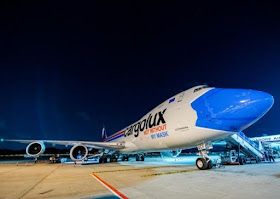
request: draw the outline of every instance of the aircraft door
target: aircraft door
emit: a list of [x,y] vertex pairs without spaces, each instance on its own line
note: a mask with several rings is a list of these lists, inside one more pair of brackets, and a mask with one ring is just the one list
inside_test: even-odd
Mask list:
[[181,102],[183,99],[184,93],[181,93],[179,96],[178,101],[176,102]]

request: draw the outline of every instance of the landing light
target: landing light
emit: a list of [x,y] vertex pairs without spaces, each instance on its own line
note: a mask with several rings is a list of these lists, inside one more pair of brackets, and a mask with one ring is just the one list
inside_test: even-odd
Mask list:
[[5,141],[3,140],[5,139],[0,139],[1,142]]

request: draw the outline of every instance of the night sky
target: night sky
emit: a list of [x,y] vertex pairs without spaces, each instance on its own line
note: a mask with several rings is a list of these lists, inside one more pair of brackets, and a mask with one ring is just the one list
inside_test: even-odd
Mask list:
[[18,3],[10,1],[0,1],[0,134],[2,138],[25,139],[90,140],[101,141],[101,129],[104,124],[109,135],[137,120],[160,103],[175,94],[196,85],[202,84],[222,88],[246,88],[264,91],[274,96],[275,103],[271,110],[259,121],[244,131],[247,136],[258,136],[264,134],[279,134],[280,63],[280,17],[279,6],[271,4],[257,4],[253,1],[238,3],[203,1],[196,3],[173,1],[168,2],[118,1],[65,2],[31,1]]

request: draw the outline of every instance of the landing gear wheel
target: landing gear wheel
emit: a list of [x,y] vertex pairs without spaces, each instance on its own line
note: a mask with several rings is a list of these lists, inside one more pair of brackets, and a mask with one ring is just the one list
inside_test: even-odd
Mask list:
[[137,154],[136,159],[136,161],[139,161],[139,156]]
[[142,154],[140,157],[141,162],[142,161],[144,161],[144,156]]
[[117,158],[116,157],[114,158],[110,158],[110,162],[117,162]]
[[104,158],[103,159],[103,163],[107,163],[107,157],[106,157]]
[[122,157],[122,161],[128,161],[129,160],[129,156],[127,155]]
[[198,158],[196,161],[196,165],[198,169],[202,170],[206,170],[208,168],[208,164],[206,160],[203,158]]
[[245,164],[245,160],[243,158],[239,158],[239,160],[238,160],[240,165],[244,165]]
[[207,169],[212,169],[213,165],[211,160],[209,158],[208,165]]

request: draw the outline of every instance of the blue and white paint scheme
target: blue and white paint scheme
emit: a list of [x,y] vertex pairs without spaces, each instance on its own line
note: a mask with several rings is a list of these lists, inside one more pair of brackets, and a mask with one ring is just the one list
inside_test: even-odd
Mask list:
[[[41,143],[49,143],[65,145],[74,145],[69,154],[73,160],[77,160],[77,154],[82,153],[84,159],[88,152],[87,148],[94,148],[103,149],[111,152],[107,154],[125,155],[130,154],[140,154],[146,152],[160,152],[173,151],[172,154],[176,154],[183,149],[197,147],[201,151],[207,148],[208,143],[214,141],[224,138],[237,132],[243,131],[258,120],[272,107],[274,100],[270,94],[260,91],[245,89],[225,89],[209,87],[203,85],[191,88],[176,95],[171,97],[150,111],[139,120],[116,133],[104,139],[104,142],[72,141],[42,140],[9,140],[12,141],[18,141],[26,143]],[[203,169],[209,168],[207,156],[202,152],[203,159],[197,162],[198,168]],[[141,155],[140,159],[145,160]],[[28,149],[32,148],[30,144]]]

